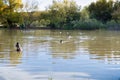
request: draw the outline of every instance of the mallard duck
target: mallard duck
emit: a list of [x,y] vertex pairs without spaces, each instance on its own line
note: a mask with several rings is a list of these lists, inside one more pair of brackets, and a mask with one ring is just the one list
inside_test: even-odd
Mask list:
[[21,51],[19,43],[17,41],[16,46],[17,49],[15,50],[19,52],[20,51]]

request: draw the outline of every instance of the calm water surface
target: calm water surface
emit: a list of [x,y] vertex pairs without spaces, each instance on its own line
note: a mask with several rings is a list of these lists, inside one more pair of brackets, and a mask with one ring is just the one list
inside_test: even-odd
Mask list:
[[[71,31],[60,30],[62,31],[56,30],[28,30],[24,31],[18,30],[0,30],[0,80],[120,80],[120,32],[110,31],[75,31],[69,30]],[[15,51],[15,47],[16,42],[20,43],[22,48],[22,52],[17,52]],[[62,42],[59,41],[62,40]]]

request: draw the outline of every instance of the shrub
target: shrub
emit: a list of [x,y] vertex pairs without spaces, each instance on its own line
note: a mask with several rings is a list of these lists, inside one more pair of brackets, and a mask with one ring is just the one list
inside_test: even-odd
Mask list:
[[48,24],[50,24],[50,22],[51,21],[42,19],[39,21],[33,21],[31,25],[33,27],[47,27]]
[[107,29],[115,30],[119,30],[118,29],[120,30],[120,23],[119,21],[116,22],[115,20],[110,20],[112,21],[108,21],[106,24]]
[[73,21],[73,28],[76,29],[89,30],[101,29],[105,27],[105,25],[99,21],[98,21],[95,19],[90,19],[86,20],[82,21],[83,20],[77,21]]

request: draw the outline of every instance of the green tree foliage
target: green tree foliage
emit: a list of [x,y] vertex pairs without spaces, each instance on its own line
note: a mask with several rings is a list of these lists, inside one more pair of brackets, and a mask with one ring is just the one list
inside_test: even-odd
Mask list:
[[80,19],[83,21],[88,20],[90,17],[89,12],[87,7],[86,7],[83,9],[82,10],[80,14]]
[[96,2],[92,2],[88,7],[90,13],[90,17],[93,18],[94,18],[105,23],[110,20],[112,19],[112,15],[111,14],[113,11],[113,4],[114,4],[113,0],[99,0]]
[[80,19],[80,15],[79,10],[80,10],[77,4],[75,4],[77,3],[72,0],[69,1],[69,0],[58,1],[54,0],[52,5],[50,6],[48,10],[51,17],[49,17],[50,21],[50,26],[54,27],[53,28],[57,27],[58,28],[64,28],[67,24],[67,27],[69,23],[70,25],[71,21],[78,20]]
[[120,21],[120,1],[116,1],[113,8],[114,8],[114,12],[112,13],[112,17],[116,22]]
[[24,7],[21,9],[21,14],[23,17],[23,23],[27,29],[28,28],[31,27],[32,22],[37,21],[35,20],[39,20],[38,19],[39,12],[37,11],[38,7],[38,5],[36,1],[35,0],[30,3],[26,2],[28,3],[24,3],[26,4],[22,6]]
[[120,7],[112,13],[112,16],[115,21],[119,21],[120,19]]
[[114,7],[113,8],[115,12],[120,6],[120,1],[118,0],[114,2]]
[[20,14],[17,12],[14,11],[18,8],[19,5],[20,7],[21,3],[20,6],[19,4],[14,2],[14,0],[0,0],[0,5],[1,3],[0,7],[1,6],[0,10],[1,16],[0,14],[0,18],[2,21],[1,20],[2,23],[7,25],[11,28],[18,26],[16,24],[16,23],[20,23],[22,19],[21,18]]
[[105,25],[99,21],[95,19],[87,19],[87,20],[73,21],[73,29],[87,30],[93,30],[105,28]]
[[5,7],[5,6],[2,0],[0,0],[0,21],[2,21],[2,14],[4,13],[2,13]]

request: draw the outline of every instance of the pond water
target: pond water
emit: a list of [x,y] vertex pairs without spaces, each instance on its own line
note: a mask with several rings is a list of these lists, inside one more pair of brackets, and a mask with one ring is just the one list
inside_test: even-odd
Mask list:
[[[120,32],[118,31],[94,31],[64,30],[0,30],[0,80],[120,80]],[[22,50],[22,52],[16,52],[15,43],[19,42],[21,46]]]

